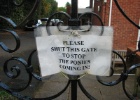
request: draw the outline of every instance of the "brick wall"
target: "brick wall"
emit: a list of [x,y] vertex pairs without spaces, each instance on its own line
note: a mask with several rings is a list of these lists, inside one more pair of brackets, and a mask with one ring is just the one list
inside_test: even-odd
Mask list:
[[[111,26],[113,26],[114,30],[114,42],[113,49],[120,50],[126,50],[128,46],[129,48],[130,46],[135,48],[136,46],[137,37],[138,33],[138,29],[131,24],[119,11],[114,2],[114,0],[113,0],[112,11],[112,15]],[[129,17],[133,20],[138,24],[139,23],[140,15],[140,0],[127,0],[129,1],[122,0],[118,0],[119,3]],[[107,0],[107,1],[106,5],[102,0],[97,1],[95,0],[95,6],[94,10],[96,13],[100,13],[96,11],[98,10],[96,10],[99,5],[101,5],[102,9],[101,13],[100,14],[105,25],[108,25],[109,19],[108,21],[109,17],[110,1],[111,0]],[[98,3],[96,2],[100,2],[100,4]]]
[[[96,5],[96,7],[94,7],[94,12],[100,16],[101,17],[103,12],[101,11],[103,11],[102,8],[102,2],[96,1],[98,2],[94,2],[94,5]],[[101,23],[98,19],[98,18],[93,16],[92,21],[93,25],[102,25],[99,23]],[[103,20],[102,19],[102,21],[103,21]]]

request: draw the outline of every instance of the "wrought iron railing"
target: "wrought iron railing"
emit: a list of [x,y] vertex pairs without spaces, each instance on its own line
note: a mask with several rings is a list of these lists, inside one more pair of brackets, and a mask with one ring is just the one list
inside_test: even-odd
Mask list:
[[[6,91],[7,92],[21,100],[50,100],[54,99],[62,94],[68,87],[71,83],[71,100],[77,100],[77,84],[85,95],[91,100],[96,100],[84,87],[81,82],[79,78],[79,76],[69,76],[70,79],[68,81],[65,87],[60,92],[55,95],[45,98],[34,98],[26,96],[21,95],[19,92],[24,90],[29,86],[31,82],[33,77],[38,80],[41,81],[42,79],[40,76],[34,73],[33,74],[33,69],[32,62],[31,62],[33,54],[37,51],[35,49],[30,55],[27,62],[23,58],[13,57],[8,60],[4,63],[3,69],[5,73],[8,77],[13,79],[17,78],[20,74],[21,70],[19,66],[16,65],[12,66],[10,70],[8,70],[8,63],[11,61],[16,61],[24,66],[26,71],[28,74],[29,78],[27,84],[23,87],[17,89],[11,88],[7,85],[4,83],[0,81],[0,87]],[[136,64],[132,66],[127,70],[126,65],[126,63],[121,55],[115,51],[112,52],[119,56],[123,63],[123,66],[124,68],[119,78],[116,80],[110,82],[106,82],[102,80],[100,76],[97,76],[97,78],[98,82],[104,85],[108,86],[112,86],[116,85],[121,82],[122,82],[122,85],[124,92],[129,99],[133,100],[137,100],[134,96],[128,93],[125,87],[126,81],[129,76],[130,73],[137,68],[140,67],[140,64]],[[79,26],[80,24],[80,18],[85,15],[89,15],[97,17],[101,23],[102,28],[101,35],[102,35],[104,30],[103,23],[100,17],[95,13],[91,12],[85,13],[78,17],[77,6],[77,0],[71,0],[72,2],[72,8],[71,17],[69,14],[62,12],[58,12],[54,14],[49,18],[48,23],[50,22],[53,17],[54,16],[59,14],[60,15],[65,15],[68,19],[68,26]],[[18,50],[20,46],[20,41],[19,37],[16,32],[12,31],[13,30],[1,29],[0,31],[4,31],[8,32],[12,34],[16,42],[16,46],[15,49],[12,50],[7,47],[3,42],[0,42],[0,45],[3,50],[7,52],[12,53]],[[10,19],[3,16],[0,16],[1,20],[5,20],[9,23],[15,28],[21,25],[27,21],[34,12],[36,9],[40,0],[35,0],[34,6],[25,19],[18,25],[17,25]],[[117,0],[114,0],[118,8],[124,17],[129,21],[136,27],[140,30],[140,26],[138,25],[129,18],[124,12],[119,4]],[[21,6],[27,0],[24,0],[19,4],[16,3],[15,0],[13,0],[14,5],[17,6]],[[89,31],[90,29],[90,26],[87,30],[77,29],[80,31]],[[67,30],[61,30],[59,27],[60,22],[58,25],[58,29],[63,32],[64,31],[69,31]],[[47,28],[48,33],[51,35],[49,28]],[[16,71],[16,74],[13,74],[12,72],[13,70]],[[113,76],[113,68],[110,77]],[[132,54],[125,56],[127,57],[131,56],[133,53]],[[137,81],[140,85],[140,80],[138,80]],[[89,23],[89,26],[93,25],[90,23]],[[48,24],[46,27],[47,27],[50,25]],[[72,28],[74,27],[69,27]],[[139,51],[138,49],[137,51]],[[136,53],[135,51],[134,53]]]

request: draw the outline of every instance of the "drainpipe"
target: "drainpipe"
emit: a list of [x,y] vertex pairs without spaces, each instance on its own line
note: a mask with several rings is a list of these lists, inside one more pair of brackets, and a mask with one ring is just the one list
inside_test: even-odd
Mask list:
[[110,6],[109,19],[109,26],[111,26],[111,22],[112,12],[112,0],[110,0]]
[[[138,34],[137,41],[136,45],[137,43],[136,47],[136,51],[138,48],[138,41],[140,41],[140,29],[138,29]],[[140,25],[140,18],[139,20],[139,27]]]

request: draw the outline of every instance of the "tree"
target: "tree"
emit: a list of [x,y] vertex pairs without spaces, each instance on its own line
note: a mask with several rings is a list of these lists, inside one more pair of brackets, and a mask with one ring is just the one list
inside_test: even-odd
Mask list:
[[65,7],[71,6],[71,5],[68,1],[65,6],[67,6]]
[[66,12],[66,8],[64,7],[58,7],[58,11],[61,11]]
[[53,13],[57,11],[57,2],[54,0],[42,0],[40,7],[41,5],[41,12],[40,10],[41,17],[48,17],[53,14]]
[[[25,0],[26,1],[22,4],[24,5],[19,6],[15,6],[13,3],[13,0],[1,0],[0,3],[0,15],[5,16],[10,18],[17,24],[21,23],[21,22],[27,15],[32,8],[35,2],[35,0]],[[52,14],[57,11],[57,2],[54,0],[39,0],[41,1],[38,8],[37,9],[32,18],[33,19],[35,20],[41,18],[45,17],[49,17]],[[14,0],[18,3],[21,3],[23,0]]]

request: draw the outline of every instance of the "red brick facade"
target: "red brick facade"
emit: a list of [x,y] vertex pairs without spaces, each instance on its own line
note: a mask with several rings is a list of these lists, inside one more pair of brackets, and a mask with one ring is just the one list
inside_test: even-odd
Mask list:
[[[136,43],[138,35],[138,29],[129,22],[120,12],[116,6],[114,0],[112,0],[112,7],[111,22],[111,26],[113,26],[114,30],[114,42],[113,49],[118,50],[126,50],[128,46],[129,47],[132,46],[130,47],[136,48]],[[139,24],[140,14],[140,0],[127,0],[129,1],[122,0],[118,0],[119,3],[129,17],[137,24]],[[110,25],[109,24],[109,20],[110,8],[111,7],[110,4],[111,0],[107,0],[107,3],[103,3],[103,0],[95,0],[94,8],[94,12],[98,13],[102,18],[103,21],[106,26]],[[98,9],[98,6],[100,6],[102,10],[100,12],[96,9]]]
[[[115,4],[114,0],[95,0],[94,1],[94,12],[98,14],[101,17],[103,22],[105,26],[108,26],[109,24],[110,6],[111,8],[110,2],[112,1],[112,9],[110,25],[111,26],[114,28],[114,34],[113,49],[118,50],[125,50],[128,48],[126,47],[131,47],[136,48],[138,33],[138,28],[137,28],[130,23],[121,13],[118,9],[116,5]],[[118,2],[127,15],[137,24],[139,24],[140,16],[140,0],[118,0]],[[100,24],[99,20],[93,18],[93,21],[95,25],[100,25],[99,22]],[[90,4],[89,4],[92,9],[92,4]],[[93,0],[90,0],[91,3],[93,2]],[[70,8],[68,12],[70,13]],[[106,1],[108,2],[103,2]]]

